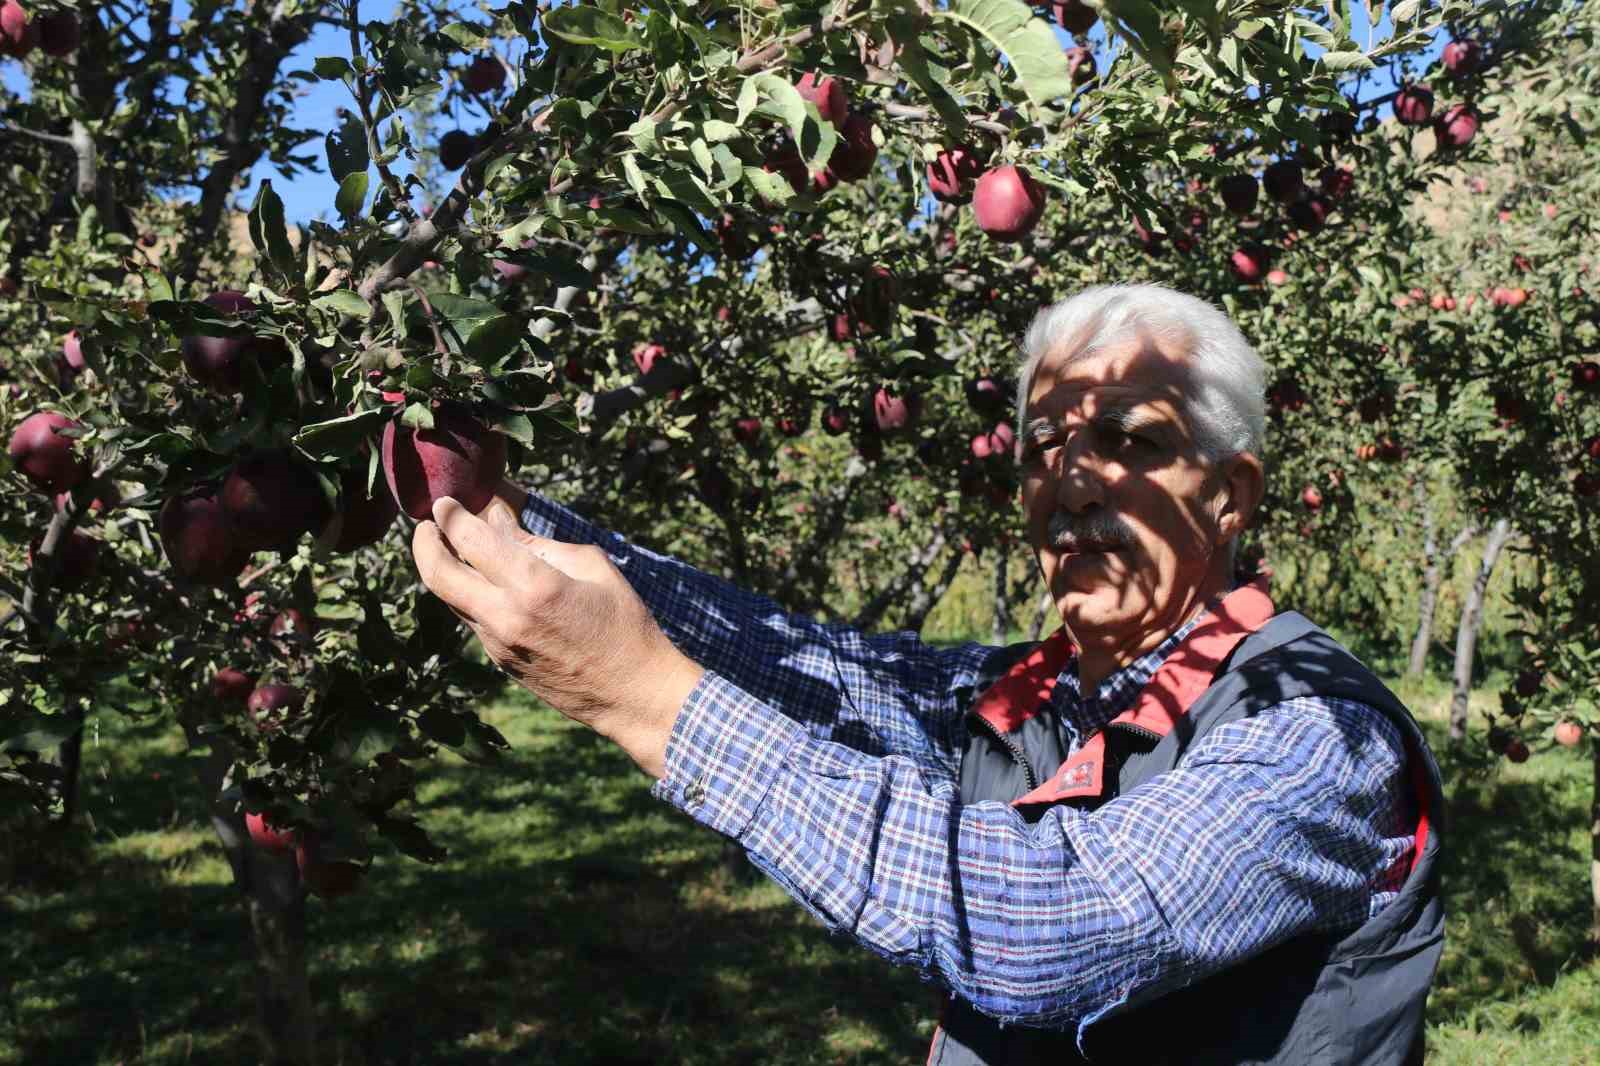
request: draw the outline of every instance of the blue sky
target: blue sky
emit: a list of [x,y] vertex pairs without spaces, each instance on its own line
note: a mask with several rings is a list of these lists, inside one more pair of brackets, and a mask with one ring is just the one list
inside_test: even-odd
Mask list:
[[[321,144],[313,142],[302,151],[316,156],[321,170],[287,179],[270,163],[260,163],[252,170],[250,187],[241,195],[241,203],[249,204],[261,179],[270,178],[285,203],[286,213],[291,221],[303,222],[319,215],[333,216],[332,205],[336,188],[325,167]],[[347,89],[338,82],[319,82],[307,85],[295,111],[295,124],[302,128],[325,132],[339,124],[338,110],[353,104]],[[331,55],[349,57],[349,38],[344,30],[324,26],[287,60],[284,70],[309,69],[317,56]],[[0,82],[13,92],[26,95],[27,82],[19,63],[0,62]],[[395,10],[394,0],[361,0],[360,13],[363,20],[388,20]],[[1395,87],[1387,72],[1379,72],[1362,88],[1363,97],[1383,95]],[[1362,4],[1350,4],[1357,22],[1354,37],[1363,42],[1367,33]],[[1443,42],[1438,40],[1428,52],[1422,67],[1436,59]],[[181,0],[176,6],[177,18],[186,17],[188,4]],[[1097,28],[1092,35],[1098,49],[1103,46],[1103,31]],[[402,175],[410,170],[403,158],[394,168]],[[1387,23],[1379,23],[1378,38],[1388,35]],[[470,129],[483,125],[481,119],[463,123]],[[476,9],[463,10],[467,19],[477,14]],[[1064,42],[1071,41],[1064,31],[1056,30]],[[452,123],[446,120],[440,130],[451,128]]]

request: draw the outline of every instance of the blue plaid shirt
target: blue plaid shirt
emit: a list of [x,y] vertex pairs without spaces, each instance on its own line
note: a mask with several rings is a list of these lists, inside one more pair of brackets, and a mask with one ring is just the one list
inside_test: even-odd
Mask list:
[[[911,966],[1002,1022],[1078,1030],[1134,995],[1141,1001],[1230,967],[1300,934],[1353,929],[1394,898],[1409,869],[1417,813],[1403,776],[1404,740],[1382,713],[1364,704],[1336,699],[1296,699],[1212,731],[1172,770],[1090,812],[1057,805],[1032,825],[1004,802],[960,803],[958,772],[968,729],[956,690],[972,684],[990,647],[974,643],[935,648],[909,631],[874,635],[788,613],[777,603],[598,528],[553,502],[531,493],[521,521],[535,535],[603,546],[677,646],[706,670],[676,720],[654,795],[744,846],[751,860],[829,928],[895,963]],[[1071,750],[1131,703],[1194,622],[1084,696],[1070,662],[1052,696]]]

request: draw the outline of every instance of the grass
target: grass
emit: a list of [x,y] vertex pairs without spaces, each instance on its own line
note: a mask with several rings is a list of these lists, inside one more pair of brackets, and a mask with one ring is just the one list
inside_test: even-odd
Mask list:
[[[493,772],[445,759],[422,778],[417,808],[452,857],[436,868],[385,855],[358,896],[310,906],[313,996],[319,1007],[326,1065],[508,1063],[916,1063],[925,1055],[935,996],[929,985],[829,936],[773,885],[724,863],[721,840],[648,797],[647,781],[608,744],[513,695],[485,712],[514,742],[515,754]],[[132,1063],[248,1063],[256,1060],[247,930],[224,859],[204,820],[180,737],[161,725],[105,716],[85,746],[85,805],[94,823],[64,841],[10,835],[0,860],[12,868],[0,912],[0,1064],[38,1066]],[[1430,1003],[1430,1063],[1592,1063],[1600,1040],[1600,964],[1587,954],[1587,756],[1538,746],[1533,760],[1478,776],[1447,762],[1455,831],[1446,882],[1450,915],[1448,947]],[[1404,692],[1442,752],[1445,692],[1433,682]]]

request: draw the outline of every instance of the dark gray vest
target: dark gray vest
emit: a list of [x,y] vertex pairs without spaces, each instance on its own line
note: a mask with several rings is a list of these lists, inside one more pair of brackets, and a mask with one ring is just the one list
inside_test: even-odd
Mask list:
[[[1300,614],[1286,611],[1240,641],[1217,669],[1212,682],[1165,738],[1116,724],[1106,727],[1106,786],[1102,798],[1066,801],[1090,809],[1178,765],[1187,749],[1212,729],[1299,696],[1338,697],[1367,703],[1389,716],[1408,743],[1408,770],[1418,810],[1428,815],[1427,842],[1396,899],[1354,931],[1296,938],[1218,975],[1145,1002],[1131,1001],[1087,1028],[1081,1054],[1073,1032],[1001,1026],[958,998],[947,1002],[928,1058],[929,1066],[1069,1066],[1082,1063],[1153,1064],[1274,1064],[1278,1066],[1391,1066],[1421,1062],[1423,1007],[1443,946],[1443,909],[1437,888],[1444,804],[1438,768],[1415,722],[1400,701],[1348,651]],[[970,738],[961,765],[962,802],[1011,801],[1029,792],[1065,759],[1052,713],[1037,713],[1003,736],[969,713]],[[1023,644],[996,650],[971,692],[963,694],[967,706],[1035,645]],[[1023,807],[1025,818],[1042,815]]]

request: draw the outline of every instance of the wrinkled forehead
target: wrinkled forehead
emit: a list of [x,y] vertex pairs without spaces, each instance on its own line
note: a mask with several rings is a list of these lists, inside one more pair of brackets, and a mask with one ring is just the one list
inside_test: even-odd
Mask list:
[[1073,411],[1091,417],[1099,408],[1148,406],[1182,417],[1191,381],[1190,342],[1185,335],[1144,330],[1096,347],[1084,347],[1078,338],[1070,338],[1047,353],[1038,363],[1027,397],[1028,417],[1061,417]]

